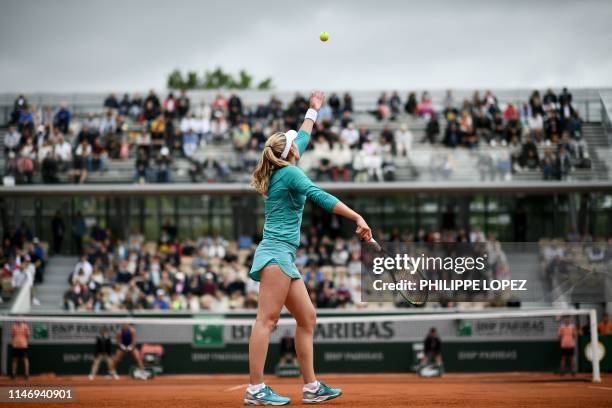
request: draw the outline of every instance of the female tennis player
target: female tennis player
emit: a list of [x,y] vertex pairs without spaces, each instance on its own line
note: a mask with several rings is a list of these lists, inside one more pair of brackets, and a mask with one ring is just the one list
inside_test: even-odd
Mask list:
[[357,227],[356,232],[360,239],[368,241],[372,238],[371,230],[363,218],[333,196],[321,190],[295,165],[308,146],[311,133],[319,110],[324,102],[324,93],[317,91],[310,96],[310,106],[299,132],[291,131],[273,134],[267,141],[260,160],[254,172],[252,184],[265,199],[265,222],[262,241],[257,248],[249,275],[253,280],[260,281],[258,311],[249,342],[250,383],[245,394],[244,401],[245,405],[287,405],[291,399],[277,394],[264,383],[264,367],[271,333],[279,318],[284,304],[296,320],[295,345],[303,380],[303,403],[318,403],[338,397],[343,392],[316,380],[313,363],[313,337],[316,319],[316,312],[300,274],[293,262],[300,239],[300,229],[305,199],[310,199],[326,210],[354,221]]

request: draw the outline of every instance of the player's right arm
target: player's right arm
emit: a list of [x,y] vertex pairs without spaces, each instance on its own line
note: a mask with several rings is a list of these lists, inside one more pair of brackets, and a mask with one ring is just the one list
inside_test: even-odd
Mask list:
[[[310,135],[314,127],[315,120],[307,115],[302,125],[299,130],[298,135],[294,142],[297,146],[300,153],[300,155],[304,153],[308,146],[310,139]],[[318,113],[324,102],[325,98],[324,93],[320,91],[314,91],[310,98],[310,108]]]
[[326,211],[336,214],[353,221],[357,224],[356,233],[361,240],[368,241],[372,238],[372,233],[370,228],[365,221],[363,217],[334,196],[326,192],[317,186],[305,175],[301,169],[295,166],[287,166],[283,176],[288,186],[293,190],[302,194]]

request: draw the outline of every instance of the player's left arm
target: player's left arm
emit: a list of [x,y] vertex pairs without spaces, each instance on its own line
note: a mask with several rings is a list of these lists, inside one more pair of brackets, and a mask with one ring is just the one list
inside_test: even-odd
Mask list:
[[309,110],[303,123],[299,130],[298,135],[294,143],[297,145],[300,155],[304,153],[308,146],[310,139],[310,135],[312,132],[316,120],[316,116],[325,101],[325,96],[323,92],[319,91],[314,91],[311,95],[310,99]]

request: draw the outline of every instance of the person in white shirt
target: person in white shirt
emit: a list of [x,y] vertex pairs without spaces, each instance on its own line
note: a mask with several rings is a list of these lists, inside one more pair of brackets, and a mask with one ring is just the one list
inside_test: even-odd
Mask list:
[[396,133],[395,139],[396,145],[396,151],[398,155],[402,155],[407,156],[411,150],[413,141],[413,135],[412,133],[406,124],[402,124],[399,129]]
[[28,278],[27,273],[23,270],[24,269],[20,266],[14,269],[12,273],[11,280],[11,284],[13,289],[15,289],[19,288],[25,284],[27,282]]
[[4,141],[5,150],[5,154],[11,151],[16,152],[18,149],[21,142],[21,135],[14,126],[10,126],[8,132],[5,136]]
[[368,172],[369,178],[372,179],[375,177],[378,181],[383,181],[383,177],[382,166],[383,162],[381,154],[381,149],[379,144],[371,137],[370,140],[366,141],[362,146],[362,150],[364,154],[364,164]]
[[330,152],[330,157],[331,163],[333,167],[333,180],[338,181],[336,180],[342,179],[342,181],[348,182],[350,173],[350,167],[352,160],[352,155],[351,151],[347,145],[343,143],[335,143],[332,148]]
[[350,122],[345,129],[342,130],[340,136],[341,142],[351,148],[355,148],[359,140],[359,133],[352,122]]
[[49,139],[46,139],[43,143],[43,144],[38,150],[37,159],[40,163],[50,154],[54,151],[54,148]]
[[72,145],[65,140],[63,134],[58,134],[57,142],[54,147],[56,157],[60,160],[62,165],[66,165],[72,162]]
[[82,255],[79,261],[75,266],[74,271],[74,276],[78,276],[80,270],[82,269],[83,271],[84,276],[86,280],[90,280],[89,279],[93,271],[93,268],[91,264],[87,259],[86,255]]
[[109,133],[115,133],[117,128],[116,120],[113,114],[112,110],[109,109],[106,115],[102,118],[100,122],[99,131],[102,136],[106,136]]

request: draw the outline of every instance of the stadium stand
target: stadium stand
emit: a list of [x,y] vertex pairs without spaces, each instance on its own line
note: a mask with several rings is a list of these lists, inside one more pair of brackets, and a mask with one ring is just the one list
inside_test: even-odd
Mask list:
[[[454,95],[450,90],[435,102],[428,92],[412,93],[404,100],[395,92],[389,98],[384,92],[376,102],[362,97],[357,105],[348,93],[341,98],[332,93],[312,139],[312,154],[304,158],[300,165],[318,181],[465,180],[588,180],[609,178],[609,144],[599,117],[591,118],[593,108],[574,101],[567,88],[557,94],[550,89],[545,92],[534,91],[529,94],[498,99],[494,92]],[[265,137],[275,131],[298,126],[296,119],[306,108],[306,99],[299,94],[284,98],[230,94],[229,98],[220,93],[206,103],[199,95],[197,104],[185,93],[176,96],[171,92],[163,100],[153,90],[145,97],[124,95],[122,100],[111,94],[97,107],[85,109],[80,105],[31,103],[22,95],[15,99],[8,114],[9,128],[0,134],[4,147],[0,161],[5,183],[47,183],[70,182],[112,183],[247,181]]]

